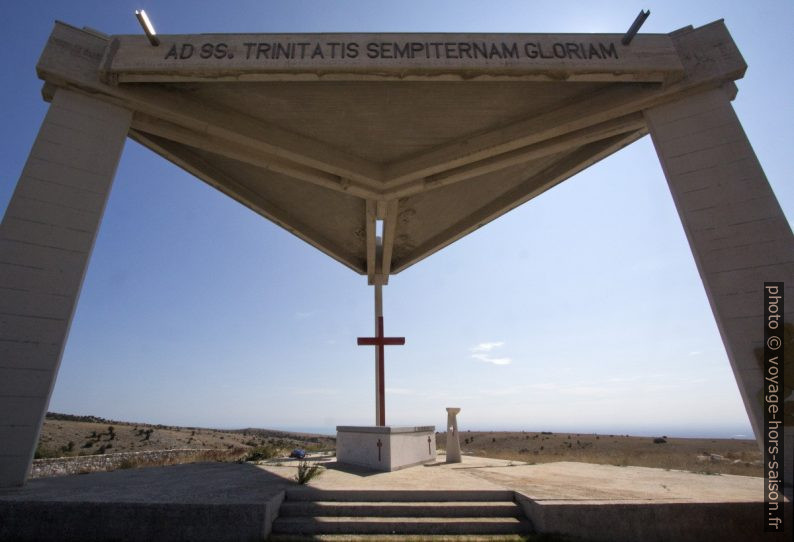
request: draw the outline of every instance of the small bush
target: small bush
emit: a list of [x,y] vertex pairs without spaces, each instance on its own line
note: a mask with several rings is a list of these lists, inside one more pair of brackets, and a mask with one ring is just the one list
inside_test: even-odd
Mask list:
[[249,451],[243,459],[243,461],[259,461],[269,459],[274,457],[278,455],[279,449],[273,446],[269,445],[265,445],[263,446],[259,446]]
[[653,443],[656,444],[662,444],[667,442],[667,440],[666,439],[662,437],[663,438],[656,437],[658,438],[654,438]]
[[34,459],[54,458],[59,456],[59,454],[47,448],[45,448],[39,443],[35,451],[34,455]]
[[118,466],[118,469],[127,469],[136,468],[139,466],[139,462],[132,458],[126,458],[122,460]]
[[318,464],[310,464],[306,461],[301,461],[298,466],[298,471],[295,477],[296,482],[302,485],[307,484],[311,480],[321,474],[324,468]]

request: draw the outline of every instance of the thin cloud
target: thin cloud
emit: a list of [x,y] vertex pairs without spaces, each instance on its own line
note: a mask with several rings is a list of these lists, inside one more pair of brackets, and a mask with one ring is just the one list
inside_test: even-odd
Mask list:
[[508,357],[492,357],[490,354],[491,351],[504,345],[504,342],[484,342],[475,346],[470,349],[472,353],[471,357],[482,362],[489,363],[495,365],[508,365],[513,361]]
[[489,352],[495,348],[503,346],[505,342],[485,342],[477,345],[470,350],[473,352]]

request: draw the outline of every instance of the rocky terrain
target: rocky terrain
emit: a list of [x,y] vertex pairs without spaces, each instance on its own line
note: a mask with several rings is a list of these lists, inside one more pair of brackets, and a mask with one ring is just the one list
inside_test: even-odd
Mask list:
[[[674,438],[663,435],[656,437],[641,437],[611,434],[536,432],[500,432],[460,431],[461,450],[465,454],[533,463],[545,463],[559,461],[569,461],[626,466],[638,466],[697,472],[708,474],[733,474],[763,477],[762,457],[755,440],[736,439]],[[438,433],[437,444],[439,448],[445,448],[447,433]]]
[[[762,458],[754,440],[735,439],[679,438],[662,435],[653,438],[612,434],[536,432],[529,431],[511,432],[464,431],[459,434],[463,454],[533,463],[568,461],[626,466],[640,466],[716,474],[722,473],[763,477]],[[148,452],[166,450],[179,450],[177,456],[198,460],[233,460],[251,456],[255,452],[260,452],[260,458],[287,456],[292,449],[300,447],[308,451],[330,451],[335,449],[335,438],[327,436],[251,428],[232,430],[157,425],[109,420],[97,417],[48,413],[43,426],[36,458],[90,456],[123,452]],[[446,433],[437,433],[437,445],[443,451],[446,443]],[[193,455],[182,450],[202,451]]]
[[335,439],[327,436],[295,433],[263,429],[222,430],[193,427],[180,427],[109,420],[93,416],[78,416],[48,412],[43,425],[36,454],[36,458],[46,458],[126,452],[181,449],[245,450],[265,447],[288,454],[293,448],[300,447],[311,451],[334,450]]

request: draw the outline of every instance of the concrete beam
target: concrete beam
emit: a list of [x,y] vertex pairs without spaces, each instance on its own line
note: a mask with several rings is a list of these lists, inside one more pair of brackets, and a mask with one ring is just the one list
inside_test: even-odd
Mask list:
[[106,202],[131,121],[131,112],[67,90],[58,90],[40,129],[0,227],[0,398],[0,487],[22,485],[26,480],[56,377],[69,328]]
[[586,145],[562,158],[526,180],[507,192],[484,204],[481,208],[465,217],[445,230],[438,233],[411,251],[407,256],[393,263],[392,273],[395,274],[425,258],[482,226],[524,203],[645,135],[645,129],[626,134],[622,134]]
[[365,182],[380,177],[380,169],[365,160],[345,153],[329,145],[259,121],[234,111],[217,108],[191,98],[188,93],[150,88],[108,85],[100,80],[102,61],[109,43],[106,39],[62,23],[57,22],[37,65],[37,72],[41,78],[58,86],[69,86],[99,94],[102,99],[121,105],[128,109],[162,119],[178,126],[214,137],[231,145],[242,145],[347,179]]
[[364,182],[343,177],[321,168],[305,165],[305,160],[297,161],[280,153],[259,141],[235,142],[226,137],[202,131],[193,130],[171,122],[156,118],[148,114],[137,112],[133,118],[132,128],[141,132],[207,151],[250,164],[266,170],[270,170],[329,189],[354,195],[364,198],[374,197],[379,186],[376,181],[368,180]]
[[366,201],[365,219],[366,237],[366,270],[369,284],[373,284],[373,276],[377,273],[376,250],[376,212],[377,202],[368,198]]
[[357,273],[365,273],[365,263],[323,234],[292,215],[289,211],[267,201],[263,196],[236,179],[229,173],[217,168],[187,147],[150,135],[132,131],[130,137],[176,165],[237,201],[338,261]]
[[[759,444],[763,448],[763,367],[754,350],[763,347],[763,282],[785,281],[785,295],[794,300],[794,237],[786,219],[731,105],[729,93],[717,89],[647,110],[645,114],[649,129],[686,234],[752,426]],[[786,430],[788,466],[784,469],[787,482],[791,486],[794,429],[790,425]],[[785,321],[794,323],[794,303],[787,303]]]
[[590,143],[617,135],[644,129],[645,123],[642,113],[637,112],[598,124],[546,139],[530,145],[499,153],[492,148],[492,156],[447,170],[413,181],[404,182],[386,191],[386,195],[393,198],[403,198],[482,175],[559,153],[576,149]]
[[160,35],[160,47],[152,47],[143,35],[115,35],[103,61],[103,77],[110,82],[269,81],[358,80],[399,80],[427,78],[458,81],[492,80],[499,76],[538,81],[666,81],[682,75],[682,65],[670,36],[662,34],[639,34],[628,48],[620,43],[621,34],[359,34],[240,34]]
[[399,202],[395,199],[387,202],[384,223],[383,242],[381,272],[384,276],[388,277],[391,272],[391,267],[396,235],[396,230],[398,218]]
[[403,183],[428,177],[576,131],[613,119],[636,113],[653,106],[675,100],[685,95],[720,86],[743,76],[747,66],[722,21],[717,21],[696,29],[675,33],[671,36],[685,67],[684,79],[666,85],[652,84],[616,84],[541,115],[534,115],[482,133],[460,139],[384,167],[385,186],[390,188]]

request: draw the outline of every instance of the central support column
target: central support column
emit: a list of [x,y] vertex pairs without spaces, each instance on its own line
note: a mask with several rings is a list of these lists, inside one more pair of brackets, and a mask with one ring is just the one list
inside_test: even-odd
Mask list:
[[0,487],[23,485],[30,468],[87,266],[131,120],[131,112],[74,92],[58,89],[55,94],[0,226]]
[[[375,348],[375,425],[380,426],[385,426],[385,386],[384,363],[382,355],[382,348]],[[375,316],[374,320],[375,326],[375,335],[379,336],[379,322],[382,322],[383,314],[382,291],[382,285],[374,284],[375,308]]]

